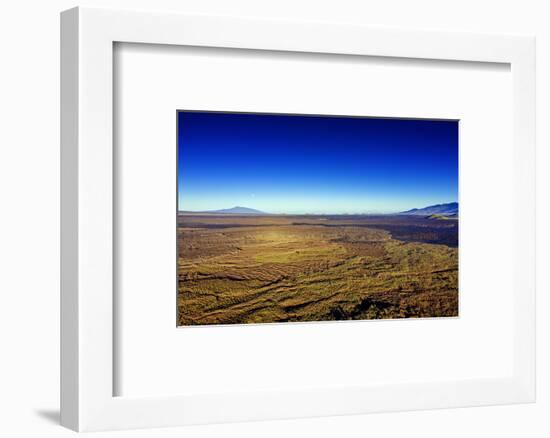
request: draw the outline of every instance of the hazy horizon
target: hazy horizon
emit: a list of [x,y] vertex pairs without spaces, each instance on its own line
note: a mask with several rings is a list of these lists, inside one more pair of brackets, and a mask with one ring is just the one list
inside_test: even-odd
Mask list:
[[376,211],[365,211],[343,212],[333,213],[335,212],[287,212],[275,213],[258,209],[253,206],[247,205],[242,205],[224,206],[224,207],[206,210],[186,210],[178,209],[178,212],[199,213],[205,213],[216,212],[238,208],[243,208],[257,210],[263,214],[270,215],[377,215],[394,214],[418,208],[419,209],[436,205],[455,203],[459,201],[447,202],[413,207],[403,210],[386,212]]
[[454,121],[336,117],[180,111],[178,115],[178,211],[200,212],[227,209],[240,206],[259,210],[268,214],[389,214],[439,204],[458,202],[458,122]]

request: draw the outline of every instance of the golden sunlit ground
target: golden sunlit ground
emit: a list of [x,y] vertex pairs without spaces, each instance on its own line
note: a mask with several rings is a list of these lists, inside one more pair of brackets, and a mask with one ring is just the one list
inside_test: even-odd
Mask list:
[[178,325],[258,323],[421,317],[458,316],[458,225],[456,220],[442,221],[435,218],[395,218],[291,216],[232,216],[178,215]]

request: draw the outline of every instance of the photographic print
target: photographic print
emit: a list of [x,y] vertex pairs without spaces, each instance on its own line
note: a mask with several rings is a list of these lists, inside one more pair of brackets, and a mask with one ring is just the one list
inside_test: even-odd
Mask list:
[[458,192],[458,121],[280,114],[177,111],[178,178],[177,245],[177,326],[414,318],[456,317],[459,313],[458,269],[459,217]]

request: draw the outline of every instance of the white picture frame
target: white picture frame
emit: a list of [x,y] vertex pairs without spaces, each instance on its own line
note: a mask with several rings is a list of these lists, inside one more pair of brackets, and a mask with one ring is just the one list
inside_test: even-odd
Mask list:
[[[390,29],[311,22],[280,21],[80,8],[61,13],[61,401],[61,424],[74,430],[85,431],[273,419],[451,407],[533,402],[535,398],[535,44],[534,37]],[[514,192],[509,195],[515,227],[511,234],[514,268],[514,362],[512,375],[508,377],[416,383],[401,383],[339,388],[335,387],[257,392],[214,393],[195,395],[156,397],[134,397],[114,396],[113,244],[113,50],[116,42],[337,54],[475,62],[505,63],[511,66],[513,96]]]

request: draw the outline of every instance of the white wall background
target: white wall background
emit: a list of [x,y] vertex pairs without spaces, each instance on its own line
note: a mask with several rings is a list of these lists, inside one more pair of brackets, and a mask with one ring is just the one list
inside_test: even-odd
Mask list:
[[[30,436],[50,437],[69,436],[73,433],[57,425],[59,373],[59,95],[59,12],[79,4],[68,0],[21,0],[4,3],[0,11],[0,44],[2,59],[0,72],[0,435],[9,437]],[[550,305],[547,266],[550,261],[550,232],[543,224],[550,223],[550,153],[548,149],[550,133],[550,8],[545,0],[388,0],[382,1],[360,0],[230,0],[92,0],[80,2],[84,6],[168,10],[223,15],[240,15],[279,18],[313,19],[374,25],[488,32],[537,34],[538,243],[538,400],[536,404],[316,419],[194,427],[186,428],[105,433],[99,436],[173,437],[185,434],[190,437],[246,437],[311,436],[440,437],[484,436],[515,437],[548,437],[550,432],[550,319],[545,314]]]

